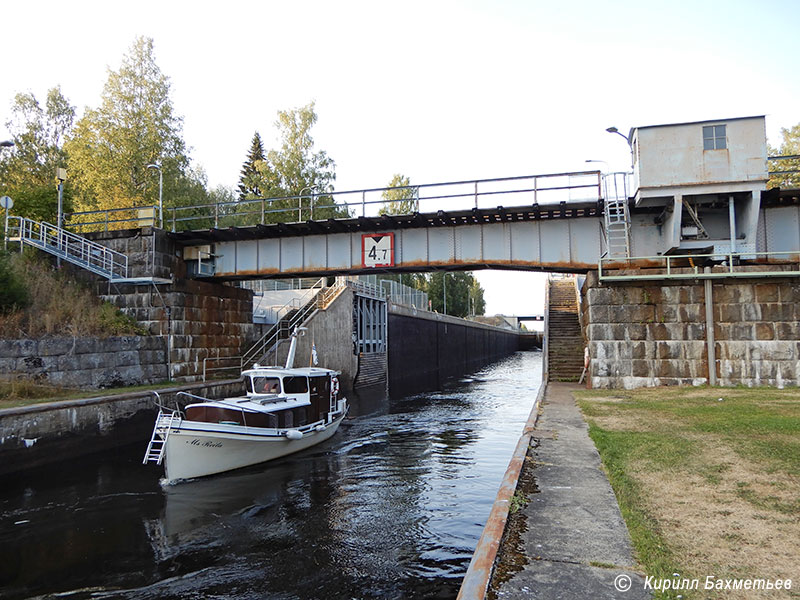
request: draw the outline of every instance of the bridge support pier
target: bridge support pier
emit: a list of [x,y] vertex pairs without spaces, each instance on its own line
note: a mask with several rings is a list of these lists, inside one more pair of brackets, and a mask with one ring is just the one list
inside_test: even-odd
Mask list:
[[594,388],[633,388],[666,385],[771,385],[779,387],[800,385],[800,282],[798,276],[771,278],[758,277],[758,267],[754,267],[753,278],[704,280],[698,278],[663,281],[636,281],[635,276],[628,282],[599,282],[596,273],[590,273],[583,290],[585,335],[590,350],[589,385]]

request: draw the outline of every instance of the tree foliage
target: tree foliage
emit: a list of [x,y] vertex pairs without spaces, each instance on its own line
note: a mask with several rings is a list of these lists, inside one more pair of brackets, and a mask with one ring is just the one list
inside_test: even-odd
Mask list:
[[[75,116],[75,109],[64,96],[58,86],[49,90],[43,107],[33,93],[20,93],[16,95],[11,108],[11,119],[6,124],[13,137],[14,147],[0,150],[0,191],[14,200],[13,213],[35,219],[55,222],[57,210],[56,168],[65,167],[67,161],[63,142],[72,128]],[[64,195],[64,205],[69,211],[71,190],[67,183]]]
[[[335,177],[335,162],[323,150],[315,150],[311,129],[318,119],[312,102],[304,107],[278,112],[278,118],[275,124],[279,132],[280,148],[268,151],[264,157],[262,145],[259,155],[260,136],[256,133],[241,173],[240,184],[240,200],[250,200],[267,198],[271,201],[264,207],[263,222],[295,221],[311,217],[311,204],[315,219],[335,218],[349,216],[347,211],[335,203],[331,194]],[[251,223],[262,222],[261,208],[254,203],[247,203],[240,207],[239,213],[248,213],[246,221]]]
[[257,166],[265,161],[266,158],[260,133],[255,131],[249,152],[240,172],[240,177],[238,187],[239,194],[238,198],[241,200],[265,197],[266,190],[262,190],[263,181],[260,176]]
[[[800,188],[800,158],[772,161],[770,168],[774,171],[794,171],[794,172],[775,174],[770,176],[768,187],[795,188]],[[783,141],[779,148],[768,147],[770,156],[796,156],[800,155],[800,123],[789,129],[783,128],[781,130]]]
[[400,174],[395,174],[392,178],[386,190],[383,191],[382,197],[386,204],[380,208],[379,215],[405,214],[411,214],[419,211],[418,188],[412,187],[409,178]]
[[158,197],[158,173],[147,165],[159,164],[163,172],[165,206],[175,199],[175,194],[192,182],[186,182],[189,163],[182,134],[182,119],[175,114],[170,96],[170,81],[156,64],[152,38],[140,37],[134,43],[117,71],[109,71],[99,108],[87,110],[76,126],[66,145],[69,161],[69,177],[76,189],[76,207],[80,210],[103,209],[156,204]]
[[[461,317],[466,317],[470,315],[482,315],[485,310],[485,302],[483,298],[483,290],[479,283],[471,273],[465,272],[448,273],[444,272],[435,272],[429,277],[427,291],[432,310],[454,316]],[[446,295],[446,311],[444,304]]]

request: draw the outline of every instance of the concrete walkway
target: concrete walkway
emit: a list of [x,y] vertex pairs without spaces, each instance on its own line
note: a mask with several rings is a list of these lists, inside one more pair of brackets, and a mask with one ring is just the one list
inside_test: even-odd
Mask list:
[[[598,452],[588,435],[588,428],[570,392],[579,388],[573,384],[550,383],[546,392],[528,456],[536,461],[532,473],[539,491],[528,496],[530,501],[521,511],[527,519],[527,528],[523,531],[517,548],[527,559],[524,567],[503,583],[492,583],[498,598],[547,600],[585,598],[599,599],[622,598],[629,600],[652,597],[644,589],[644,578],[633,571],[635,565],[629,535],[610,485],[602,469]],[[626,585],[630,583],[630,589],[620,592]]]

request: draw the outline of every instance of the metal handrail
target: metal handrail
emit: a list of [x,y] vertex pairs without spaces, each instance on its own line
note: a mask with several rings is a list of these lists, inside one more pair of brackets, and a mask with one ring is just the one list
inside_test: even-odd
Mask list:
[[[103,225],[103,230],[107,232],[110,226],[119,223],[129,223],[136,222],[138,227],[142,221],[151,221],[154,226],[158,209],[158,205],[145,205],[143,206],[133,206],[118,208],[91,210],[64,214],[64,221],[73,221],[66,224],[68,226],[82,231],[84,227]],[[104,219],[92,221],[79,221],[75,222],[74,219],[92,215],[103,215]],[[110,215],[123,212],[131,212],[136,211],[135,216],[131,216],[127,218],[109,218]],[[153,217],[140,217],[139,211],[152,210]]]
[[[595,190],[594,194],[580,201],[597,201],[603,197],[601,175],[600,171],[579,171],[521,176],[444,182],[395,187],[370,188],[338,192],[334,191],[314,191],[308,194],[220,202],[168,208],[172,231],[183,229],[182,224],[192,222],[203,222],[209,227],[218,228],[222,219],[227,225],[242,224],[243,218],[259,216],[258,221],[265,225],[268,215],[288,213],[289,218],[281,221],[294,221],[297,217],[298,205],[294,202],[309,198],[312,208],[317,201],[317,209],[333,209],[352,218],[361,208],[361,216],[366,216],[368,206],[388,204],[382,194],[387,191],[410,190],[415,193],[414,200],[418,209],[421,202],[471,200],[466,205],[462,201],[458,207],[448,206],[447,210],[470,208],[479,208],[481,199],[504,195],[516,196],[523,195],[528,197],[526,204],[535,205],[571,201],[568,192],[575,190]],[[106,214],[105,219],[76,224],[71,226],[84,226],[137,221],[137,218],[115,220],[107,218],[109,213],[150,207],[125,207],[107,210],[76,212],[68,215],[73,221],[87,215]],[[273,208],[274,204],[290,202],[293,206]],[[558,179],[567,179],[563,185]],[[423,193],[427,190],[431,191],[427,196]],[[438,206],[429,210],[436,210],[442,207]]]
[[[280,320],[272,327],[249,349],[243,354],[240,365],[241,371],[257,362],[258,358],[266,354],[284,338],[280,334],[287,334],[293,330],[295,325],[300,325],[310,312],[318,307],[317,296],[324,286],[325,277],[318,280],[300,299],[295,298],[285,305],[278,312],[291,305],[307,297],[319,286],[319,290],[313,294],[313,298],[306,300],[304,305],[297,307],[298,312],[287,322]],[[289,308],[284,314],[288,314],[293,308]]]
[[[622,259],[603,256],[598,261],[598,279],[603,280],[647,280],[670,279],[711,279],[729,277],[770,277],[791,276],[800,274],[800,264],[796,270],[780,271],[745,271],[736,269],[746,266],[754,266],[766,264],[757,262],[760,258],[767,259],[780,256],[788,258],[788,262],[800,261],[800,251],[758,252],[754,251],[736,252],[725,251],[705,254],[660,255],[654,256],[633,257]],[[645,270],[650,273],[644,274],[639,270],[635,273],[618,273],[614,275],[605,274],[603,265],[611,263],[615,265],[630,263],[634,264],[645,264],[663,260],[663,266],[649,267]],[[695,261],[702,263],[706,260],[720,264],[725,270],[705,272],[701,270],[701,265],[694,265]],[[652,273],[652,269],[665,269],[666,273]],[[672,264],[677,260],[690,263],[678,265]],[[618,266],[614,271],[620,271]]]
[[17,221],[17,226],[13,228],[17,233],[17,240],[22,244],[26,243],[32,246],[48,252],[111,280],[127,278],[128,270],[128,256],[118,252],[78,235],[45,222],[39,222],[23,217],[13,216],[9,218]]

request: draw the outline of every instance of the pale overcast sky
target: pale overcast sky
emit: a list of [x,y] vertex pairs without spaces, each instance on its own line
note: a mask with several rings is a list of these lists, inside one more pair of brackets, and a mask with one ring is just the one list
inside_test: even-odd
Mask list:
[[[669,1],[445,1],[195,2],[145,0],[134,3],[49,1],[3,3],[0,45],[0,140],[9,136],[5,124],[14,93],[31,90],[42,101],[48,88],[58,85],[78,110],[98,105],[108,68],[116,69],[137,35],[153,37],[158,65],[171,79],[175,111],[184,117],[184,135],[195,164],[205,168],[211,185],[235,185],[254,131],[259,130],[268,148],[276,145],[276,111],[301,106],[315,99],[319,121],[314,131],[315,143],[337,162],[337,191],[384,186],[396,172],[418,183],[584,170],[587,158],[606,160],[614,170],[629,166],[628,148],[622,139],[604,131],[613,124],[626,134],[631,126],[765,114],[770,142],[778,145],[780,128],[800,123],[800,78],[797,73],[796,29],[800,19],[800,2],[793,0]],[[530,313],[542,310],[541,276],[481,272],[490,313]]]

